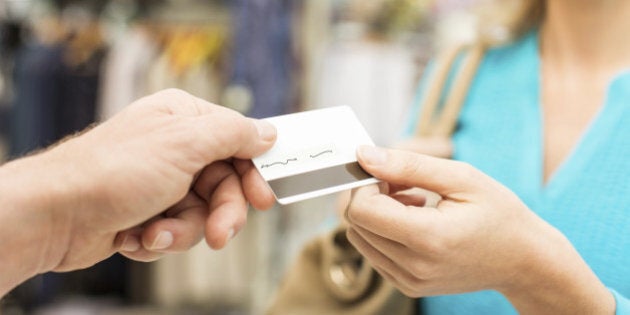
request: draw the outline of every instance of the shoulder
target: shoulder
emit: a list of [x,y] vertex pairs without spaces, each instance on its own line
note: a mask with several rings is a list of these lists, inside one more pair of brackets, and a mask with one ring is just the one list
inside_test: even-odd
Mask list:
[[480,73],[499,75],[510,74],[514,75],[516,70],[517,72],[526,71],[538,71],[538,37],[537,32],[530,32],[517,40],[501,46],[493,47],[487,50],[485,54],[484,59],[479,68]]
[[532,32],[513,42],[486,50],[483,58],[477,70],[469,92],[469,100],[474,101],[486,102],[488,98],[507,97],[511,99],[527,97],[537,90],[539,82],[540,64],[538,49],[538,38],[537,33]]
[[[519,78],[530,79],[538,74],[539,69],[538,36],[537,32],[533,31],[518,39],[500,46],[494,46],[486,49],[482,58],[476,70],[472,88],[478,84],[477,80],[493,84],[495,80],[499,80],[503,82],[518,83]],[[472,53],[473,44],[468,48],[459,49],[457,55],[451,55],[456,49],[439,54],[438,57],[431,61],[426,71],[428,75],[434,71],[438,71],[437,64],[444,64],[444,60],[448,60],[450,55],[456,57],[448,70],[448,78],[446,88],[450,87],[453,79],[460,71],[465,63],[466,56]],[[433,78],[425,74],[422,81],[427,81]]]

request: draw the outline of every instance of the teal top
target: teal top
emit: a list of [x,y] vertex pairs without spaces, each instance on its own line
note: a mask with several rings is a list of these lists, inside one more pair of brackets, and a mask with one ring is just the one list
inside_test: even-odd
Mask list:
[[[547,182],[543,183],[543,148],[540,97],[540,63],[537,32],[532,32],[513,44],[489,50],[481,63],[460,116],[458,128],[453,138],[455,148],[454,159],[468,162],[502,183],[518,194],[525,203],[542,218],[564,233],[599,278],[614,293],[617,303],[617,314],[630,315],[630,204],[630,72],[620,73],[609,85],[604,106],[593,120],[573,151]],[[506,298],[493,290],[473,293],[424,298],[420,301],[423,314],[517,314]],[[416,101],[410,117],[418,117],[420,103]],[[418,99],[422,93],[422,84]]]

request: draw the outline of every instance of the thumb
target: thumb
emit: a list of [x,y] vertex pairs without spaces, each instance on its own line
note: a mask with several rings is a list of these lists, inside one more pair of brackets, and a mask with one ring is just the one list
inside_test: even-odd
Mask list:
[[189,158],[194,157],[195,162],[208,165],[215,161],[234,157],[244,159],[249,159],[257,156],[270,149],[275,142],[277,136],[275,127],[268,122],[247,118],[235,111],[206,101],[181,90],[169,89],[141,99],[140,103],[146,104],[145,108],[156,109],[162,114],[179,118],[181,123],[174,126],[175,142],[181,144]]
[[360,146],[357,152],[359,162],[365,170],[377,178],[386,182],[411,187],[416,187],[426,189],[448,197],[454,194],[475,191],[489,183],[489,179],[479,171],[465,163],[433,157],[405,151],[386,149],[368,146]]
[[190,126],[195,130],[196,146],[197,152],[202,152],[203,159],[205,164],[209,164],[215,161],[233,157],[241,159],[250,159],[262,154],[273,146],[277,137],[277,132],[274,126],[266,121],[247,118],[238,113],[226,108],[217,107],[217,108],[210,113],[199,116],[195,120],[195,126]]

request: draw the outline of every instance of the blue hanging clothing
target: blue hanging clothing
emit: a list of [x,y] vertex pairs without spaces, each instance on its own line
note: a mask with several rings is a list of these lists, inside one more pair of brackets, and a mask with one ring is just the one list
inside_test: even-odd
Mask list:
[[10,146],[10,157],[19,157],[33,150],[45,147],[57,140],[57,131],[56,126],[57,114],[62,103],[62,90],[63,64],[62,60],[63,52],[63,47],[59,45],[50,46],[37,43],[31,43],[19,50],[16,55],[14,75],[15,96],[11,109],[11,121],[12,119]]
[[68,135],[81,131],[91,124],[95,122],[101,75],[101,66],[105,57],[106,50],[102,48],[95,51],[88,59],[81,63],[76,65],[64,65],[62,74],[61,93],[62,102],[58,110],[56,123],[56,137],[60,139]]
[[235,18],[235,47],[231,84],[243,86],[249,89],[253,97],[253,105],[246,115],[257,118],[262,118],[284,114],[291,111],[294,98],[294,79],[293,70],[295,65],[292,47],[293,12],[297,2],[293,0],[235,0],[234,4]]
[[82,130],[94,122],[100,77],[100,68],[105,55],[105,49],[98,50],[91,57],[81,64],[71,66],[64,62],[64,56],[66,49],[63,44],[55,45],[45,45],[37,43],[31,43],[24,46],[16,55],[14,74],[15,97],[11,109],[12,127],[11,125],[10,157],[18,157],[37,149],[46,147],[66,136]]

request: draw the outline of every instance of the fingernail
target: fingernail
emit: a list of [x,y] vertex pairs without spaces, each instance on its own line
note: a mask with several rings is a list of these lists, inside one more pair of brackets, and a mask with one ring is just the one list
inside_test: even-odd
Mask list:
[[266,121],[262,120],[254,120],[254,122],[257,128],[259,134],[262,139],[266,141],[271,141],[275,139],[276,138],[276,134],[277,132],[275,127],[270,123]]
[[235,229],[233,228],[231,228],[228,232],[227,240],[228,242],[234,238],[235,234]]
[[385,164],[387,159],[387,153],[384,149],[372,146],[360,146],[358,149],[358,154],[360,159],[368,164],[374,165],[378,165]]
[[120,251],[127,252],[134,252],[140,249],[141,245],[138,237],[134,235],[127,235],[123,241],[121,246]]
[[161,250],[165,249],[169,247],[173,244],[173,240],[174,240],[172,233],[167,231],[163,231],[158,234],[158,235],[151,247],[150,250]]

